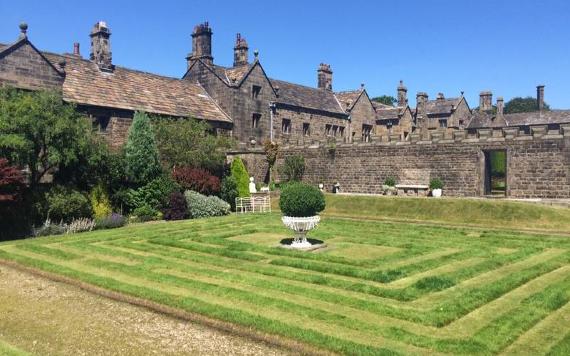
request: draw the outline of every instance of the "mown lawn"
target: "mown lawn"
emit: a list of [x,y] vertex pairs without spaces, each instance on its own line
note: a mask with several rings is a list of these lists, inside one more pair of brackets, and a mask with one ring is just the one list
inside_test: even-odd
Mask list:
[[310,236],[326,241],[328,248],[315,253],[291,251],[274,247],[281,239],[291,235],[283,228],[278,214],[265,214],[147,224],[68,236],[0,243],[0,258],[81,280],[102,287],[306,343],[321,348],[347,354],[416,354],[420,353],[473,354],[567,354],[570,347],[570,237],[540,235],[493,229],[431,226],[411,223],[346,219],[328,216]]
[[22,351],[0,340],[0,355],[7,356],[24,356],[29,354],[27,353]]
[[340,216],[355,217],[373,219],[388,219],[428,221],[450,224],[466,225],[517,229],[570,231],[570,208],[554,207],[533,203],[504,200],[474,199],[444,197],[440,199],[428,198],[422,198],[371,196],[353,196],[326,194],[327,208],[325,214]]

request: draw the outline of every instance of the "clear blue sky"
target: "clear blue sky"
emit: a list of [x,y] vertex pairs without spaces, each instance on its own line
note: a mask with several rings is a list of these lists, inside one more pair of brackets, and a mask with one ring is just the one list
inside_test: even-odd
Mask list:
[[535,96],[536,84],[546,84],[545,99],[553,108],[570,108],[570,0],[451,1],[250,1],[246,0],[226,1],[126,1],[0,0],[0,43],[12,42],[17,38],[19,21],[26,21],[29,25],[29,38],[40,49],[58,52],[71,52],[73,41],[80,41],[83,56],[89,55],[89,32],[95,21],[106,20],[111,28],[113,60],[117,65],[178,77],[185,73],[185,55],[191,50],[190,34],[194,25],[208,20],[214,31],[213,52],[215,62],[221,65],[231,65],[233,58],[232,50],[236,32],[241,32],[250,45],[250,56],[255,48],[259,49],[261,62],[271,77],[312,86],[316,86],[316,67],[321,62],[330,63],[334,71],[333,86],[335,90],[355,89],[363,82],[371,96],[386,94],[395,96],[395,89],[400,79],[404,80],[409,90],[410,103],[414,105],[416,91],[426,91],[432,99],[441,91],[448,97],[458,95],[463,89],[472,107],[478,106],[478,92],[490,88],[495,98],[501,94],[507,100],[515,96]]

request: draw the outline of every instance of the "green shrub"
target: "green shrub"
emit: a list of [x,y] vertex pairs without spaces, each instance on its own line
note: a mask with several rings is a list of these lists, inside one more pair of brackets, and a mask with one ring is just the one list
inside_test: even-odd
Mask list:
[[281,191],[279,203],[281,210],[285,216],[304,217],[315,216],[325,208],[325,199],[323,193],[316,187],[302,183],[289,183]]
[[162,176],[137,189],[128,189],[125,198],[128,209],[132,211],[138,208],[145,206],[149,207],[156,211],[164,209],[166,206],[171,193],[180,189],[178,185],[173,180],[166,176]]
[[228,215],[230,212],[230,205],[226,202],[219,198],[214,196],[205,196],[193,191],[186,191],[184,194],[187,204],[190,218],[201,218]]
[[389,187],[394,187],[396,184],[396,182],[394,178],[393,177],[389,177],[385,179],[384,184],[385,185]]
[[150,119],[146,113],[140,112],[135,112],[133,121],[128,133],[127,141],[125,147],[125,152],[126,172],[129,179],[136,184],[143,185],[149,183],[160,175],[162,169],[160,163],[159,156],[159,152],[157,147],[153,130],[151,126]]
[[59,235],[63,234],[66,232],[66,228],[63,224],[53,223],[52,223],[50,219],[47,219],[42,226],[33,230],[33,235],[36,237],[44,236]]
[[249,175],[242,160],[238,157],[233,160],[231,166],[231,175],[235,180],[237,185],[238,197],[250,197],[249,186]]
[[91,203],[93,212],[93,216],[97,219],[106,217],[112,213],[112,209],[108,194],[102,184],[97,184],[93,189],[90,195]]
[[443,182],[438,178],[433,178],[435,179],[431,179],[430,182],[429,186],[431,190],[438,189],[443,189]]
[[132,215],[136,217],[136,221],[144,222],[146,221],[157,220],[161,219],[162,215],[159,211],[147,205],[143,205],[133,210]]
[[96,219],[95,224],[96,222],[95,229],[109,229],[121,227],[125,225],[126,223],[126,218],[122,215],[117,213],[113,213],[105,217]]
[[304,157],[300,155],[293,155],[285,158],[284,164],[281,168],[281,172],[284,176],[286,181],[301,181],[305,170],[305,166]]
[[235,178],[232,176],[227,176],[222,179],[220,195],[221,199],[225,201],[230,204],[232,210],[235,210],[235,200],[238,196],[237,184]]
[[52,221],[68,223],[75,219],[83,218],[92,216],[92,208],[88,198],[80,192],[69,188],[65,188],[60,186],[56,186],[49,191],[46,197],[48,209],[47,215]]

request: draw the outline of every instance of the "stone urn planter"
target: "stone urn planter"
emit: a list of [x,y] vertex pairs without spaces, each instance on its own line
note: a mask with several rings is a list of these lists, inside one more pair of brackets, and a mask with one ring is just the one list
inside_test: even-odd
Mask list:
[[312,230],[317,226],[320,221],[320,216],[318,215],[308,217],[303,217],[283,216],[282,221],[286,227],[292,230],[296,233],[290,247],[295,248],[308,248],[313,245],[308,241],[306,236],[308,231]]
[[316,227],[322,218],[317,214],[325,208],[325,201],[323,193],[316,186],[300,183],[290,183],[282,189],[279,204],[281,210],[283,214],[282,221],[285,226],[295,232],[294,238],[283,239],[281,242],[281,247],[307,250],[311,250],[324,246],[322,241],[307,238],[307,233]]

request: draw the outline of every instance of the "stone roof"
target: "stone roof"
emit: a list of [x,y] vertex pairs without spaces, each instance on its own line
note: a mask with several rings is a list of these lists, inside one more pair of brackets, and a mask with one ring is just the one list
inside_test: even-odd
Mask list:
[[61,58],[65,58],[67,63],[65,68],[66,74],[63,86],[63,94],[64,100],[78,104],[129,110],[140,110],[156,114],[184,117],[191,117],[205,120],[227,122],[232,121],[229,117],[215,102],[200,85],[188,81],[125,68],[116,65],[113,72],[103,72],[91,61],[72,56],[64,56],[51,53],[43,52],[50,62],[58,63]]
[[507,126],[505,120],[504,115],[500,116],[487,112],[482,112],[477,110],[472,113],[469,124],[468,124],[467,128],[498,128]]
[[504,114],[502,118],[494,114],[487,113],[476,111],[473,114],[470,122],[467,128],[495,128],[515,126],[543,125],[554,124],[570,123],[570,110],[554,110],[550,111]]
[[244,65],[236,67],[228,68],[224,68],[219,66],[215,66],[219,69],[223,69],[224,71],[224,76],[228,84],[234,84],[234,78],[236,83],[239,83],[251,69],[254,66],[251,64],[247,64],[249,65]]
[[462,99],[462,97],[457,98],[450,98],[431,100],[427,101],[426,106],[426,111],[428,115],[436,115],[451,114],[453,110],[455,110]]
[[336,92],[335,95],[336,97],[342,106],[343,109],[347,109],[350,110],[355,104],[360,96],[363,92],[363,90],[358,90],[348,91]]
[[526,113],[522,113],[504,114],[508,126],[535,125],[560,124],[558,123],[570,123],[570,110],[554,110],[550,111],[546,111],[538,112],[540,111]]
[[278,95],[276,102],[288,105],[307,108],[326,112],[346,115],[346,113],[341,106],[334,93],[328,90],[309,87],[284,81],[273,79],[270,80],[274,88],[278,88]]
[[399,119],[401,113],[403,108],[399,107],[387,107],[385,108],[380,108],[376,109],[376,119],[379,120]]
[[392,107],[394,106],[384,104],[373,100],[371,100],[373,106],[375,110],[384,109],[394,108]]

